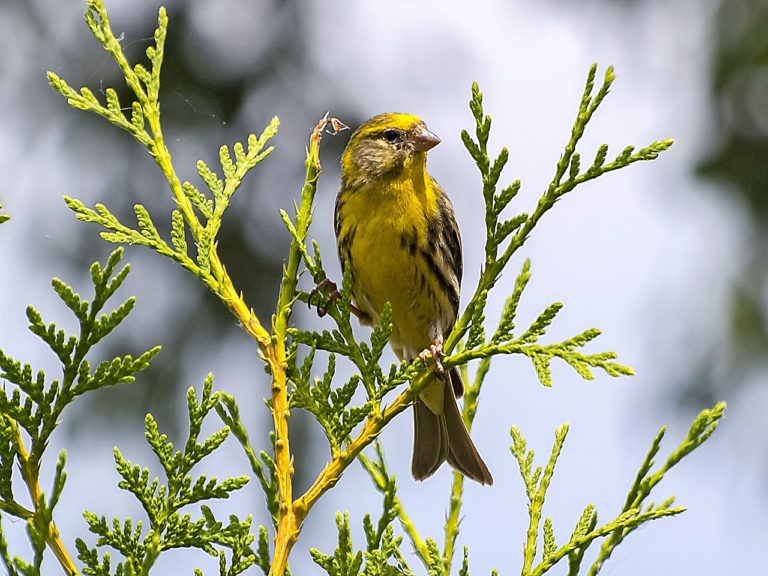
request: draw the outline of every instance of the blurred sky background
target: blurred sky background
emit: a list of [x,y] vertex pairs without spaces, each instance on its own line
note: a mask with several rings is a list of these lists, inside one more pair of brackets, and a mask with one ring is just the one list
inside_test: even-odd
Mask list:
[[[658,427],[670,424],[663,456],[681,440],[695,414],[723,398],[730,406],[715,436],[671,473],[655,492],[655,502],[673,494],[690,510],[678,518],[661,520],[632,534],[605,566],[604,574],[754,574],[763,572],[768,539],[768,434],[766,370],[768,287],[768,0],[648,1],[310,2],[169,1],[170,22],[161,89],[164,131],[181,178],[196,182],[195,160],[217,166],[218,148],[260,131],[274,114],[282,119],[274,153],[245,181],[223,223],[219,252],[235,280],[265,323],[272,309],[287,239],[277,209],[290,209],[302,183],[305,141],[312,126],[327,110],[353,127],[382,110],[419,114],[444,141],[430,155],[429,168],[453,200],[464,239],[464,303],[478,276],[482,253],[482,207],[479,178],[458,134],[473,124],[467,105],[472,80],[478,80],[494,123],[490,145],[511,149],[504,183],[521,178],[523,190],[512,207],[528,211],[549,182],[568,136],[590,63],[616,66],[617,81],[580,144],[585,160],[605,141],[614,155],[625,146],[674,136],[676,145],[655,162],[636,165],[579,188],[543,220],[490,299],[489,324],[497,315],[525,256],[532,259],[533,278],[521,302],[521,322],[532,319],[553,300],[566,303],[546,341],[561,340],[594,325],[604,330],[590,350],[613,350],[638,373],[634,378],[582,381],[569,367],[554,365],[555,387],[544,390],[524,357],[497,358],[484,390],[473,434],[497,481],[490,489],[468,484],[459,545],[470,545],[471,574],[518,572],[527,517],[522,481],[508,449],[510,425],[518,425],[541,461],[548,456],[555,426],[567,420],[572,427],[547,500],[559,542],[567,540],[583,507],[594,502],[603,521],[615,516]],[[0,202],[13,219],[0,227],[0,349],[57,375],[51,354],[26,329],[25,306],[34,303],[47,319],[73,330],[72,320],[49,286],[54,274],[88,294],[88,265],[111,252],[94,227],[77,222],[60,198],[65,194],[105,205],[128,222],[136,201],[150,208],[159,227],[173,206],[160,173],[138,143],[100,118],[71,109],[46,83],[46,69],[98,94],[112,85],[129,101],[116,67],[84,26],[80,1],[0,0]],[[118,297],[138,296],[137,310],[98,354],[135,354],[161,343],[164,351],[135,384],[96,393],[71,407],[53,441],[42,478],[50,478],[57,451],[67,446],[69,481],[56,516],[66,542],[87,534],[81,511],[142,517],[133,500],[117,489],[111,447],[144,466],[154,462],[142,436],[144,414],[150,410],[173,439],[185,438],[185,388],[200,388],[206,372],[214,372],[217,386],[237,395],[255,444],[264,448],[270,419],[262,401],[268,384],[253,344],[212,296],[180,268],[140,247],[125,251],[133,271]],[[335,544],[334,513],[349,509],[358,547],[363,547],[361,515],[380,511],[380,498],[356,465],[312,512],[292,557],[293,574],[321,573],[306,553],[310,544],[329,554]],[[389,466],[398,475],[401,499],[423,536],[441,539],[451,477],[447,466],[424,484],[410,480],[411,416],[403,414],[382,435]],[[331,222],[340,155],[349,133],[322,141],[323,169],[311,235],[320,242],[330,276],[339,277]],[[108,0],[111,25],[134,63],[150,43],[159,3],[147,1]],[[328,457],[319,427],[297,414],[290,439],[297,456],[296,489],[306,487]],[[222,508],[269,523],[255,481]],[[199,553],[174,552],[158,564],[157,573],[191,573],[195,564],[213,572],[215,563]],[[218,477],[248,472],[234,441],[205,470]],[[328,322],[299,306],[293,320],[305,326],[328,327]],[[4,519],[13,542],[21,543],[23,524]]]

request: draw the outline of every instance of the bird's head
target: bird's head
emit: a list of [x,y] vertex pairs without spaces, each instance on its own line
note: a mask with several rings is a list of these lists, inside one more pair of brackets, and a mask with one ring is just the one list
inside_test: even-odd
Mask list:
[[426,160],[426,152],[440,143],[440,139],[428,129],[421,119],[413,115],[398,113],[385,113],[373,117],[358,128],[352,135],[342,157],[342,178],[350,185],[375,180],[401,177],[404,171],[424,168]]

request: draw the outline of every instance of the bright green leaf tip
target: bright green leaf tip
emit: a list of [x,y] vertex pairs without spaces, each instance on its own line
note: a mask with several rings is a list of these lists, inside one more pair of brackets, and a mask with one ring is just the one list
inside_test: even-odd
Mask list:
[[[0,213],[0,224],[9,220],[10,218],[11,217],[7,214]],[[1,203],[0,206],[0,211],[1,211],[3,207]]]

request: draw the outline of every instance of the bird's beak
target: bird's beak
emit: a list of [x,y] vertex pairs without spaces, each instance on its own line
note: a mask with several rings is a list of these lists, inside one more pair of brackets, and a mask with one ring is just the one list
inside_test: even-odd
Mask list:
[[411,138],[414,145],[414,151],[423,152],[430,150],[441,142],[441,139],[433,133],[428,130],[423,126],[418,126],[412,134]]

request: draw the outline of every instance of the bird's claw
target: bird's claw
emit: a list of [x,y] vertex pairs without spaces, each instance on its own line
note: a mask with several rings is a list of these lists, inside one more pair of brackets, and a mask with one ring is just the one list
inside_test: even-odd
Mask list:
[[435,364],[435,370],[439,375],[444,376],[445,370],[442,364],[442,359],[444,356],[442,349],[442,341],[436,340],[429,346],[431,347],[425,349],[419,354],[419,358],[426,364],[429,356]]
[[307,300],[308,308],[311,308],[313,299],[318,295],[324,295],[325,291],[328,290],[328,295],[324,302],[318,301],[317,309],[319,318],[327,315],[327,306],[331,303],[338,299],[341,295],[335,283],[326,277],[314,286],[310,292]]
[[[323,295],[327,292],[327,297],[323,303],[318,298],[318,303],[317,308],[319,317],[323,317],[327,314],[329,305],[341,298],[341,293],[338,289],[335,283],[326,277],[315,285],[308,295],[307,303],[309,308],[311,308],[313,299],[318,295]],[[349,307],[350,312],[358,318],[361,322],[369,324],[372,322],[371,317],[350,302]]]

